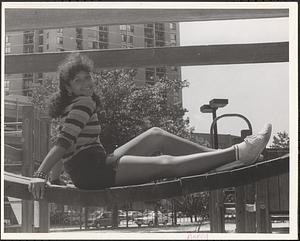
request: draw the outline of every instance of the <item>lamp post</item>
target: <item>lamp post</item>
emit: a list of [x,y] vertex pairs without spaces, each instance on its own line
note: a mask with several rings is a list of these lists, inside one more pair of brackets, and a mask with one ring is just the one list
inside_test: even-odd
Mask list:
[[[221,233],[225,232],[225,218],[224,197],[222,188],[217,190],[214,190],[210,192],[209,199],[209,205],[211,208],[209,209],[210,229],[211,232],[217,232]],[[199,110],[203,113],[212,113],[213,119],[213,123],[216,118],[217,118],[216,113],[217,109],[226,106],[228,103],[228,99],[212,99],[208,104],[202,105]],[[218,149],[218,139],[217,128],[217,124],[216,121],[213,127],[214,129],[214,136],[213,140],[211,144],[213,148]]]
[[[213,120],[215,120],[217,118],[216,113],[217,109],[220,108],[225,107],[228,103],[228,99],[213,99],[211,100],[210,100],[209,104],[202,105],[200,108],[200,111],[203,113],[212,113]],[[217,126],[217,122],[214,126],[214,143],[212,143],[210,144],[214,147],[212,148],[218,149],[218,139]]]

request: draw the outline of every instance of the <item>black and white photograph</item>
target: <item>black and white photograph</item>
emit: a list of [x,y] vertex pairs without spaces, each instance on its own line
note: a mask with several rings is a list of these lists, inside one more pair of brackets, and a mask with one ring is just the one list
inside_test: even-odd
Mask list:
[[254,2],[2,2],[1,61],[1,172],[1,236],[6,239],[184,239],[190,240],[209,239],[297,239],[298,225],[298,12],[297,2]]

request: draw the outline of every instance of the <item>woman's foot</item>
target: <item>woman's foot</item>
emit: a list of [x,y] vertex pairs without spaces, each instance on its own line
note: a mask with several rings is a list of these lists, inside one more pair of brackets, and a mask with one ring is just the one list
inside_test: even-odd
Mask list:
[[247,136],[243,142],[239,144],[235,145],[236,155],[236,160],[244,164],[245,165],[249,165],[255,162],[259,157],[262,152],[265,148],[270,138],[272,130],[272,125],[270,124],[266,124],[262,130],[257,134],[255,135]]

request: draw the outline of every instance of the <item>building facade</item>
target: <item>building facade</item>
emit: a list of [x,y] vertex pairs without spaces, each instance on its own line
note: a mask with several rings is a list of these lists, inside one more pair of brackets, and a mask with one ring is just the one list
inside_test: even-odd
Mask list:
[[[97,49],[139,48],[159,47],[168,46],[180,46],[179,23],[150,23],[148,24],[107,25],[102,25],[89,27],[48,29],[42,29],[30,31],[16,32],[7,32],[5,38],[5,54],[36,53],[82,50]],[[5,95],[11,94],[31,96],[31,91],[37,85],[41,84],[44,78],[49,77],[56,77],[55,73],[22,73],[18,74],[5,75]],[[146,84],[154,84],[157,79],[167,76],[170,79],[181,79],[181,70],[179,66],[155,66],[157,67],[138,68],[135,80],[136,85],[139,86]],[[180,90],[171,93],[172,103],[182,103],[182,92]]]

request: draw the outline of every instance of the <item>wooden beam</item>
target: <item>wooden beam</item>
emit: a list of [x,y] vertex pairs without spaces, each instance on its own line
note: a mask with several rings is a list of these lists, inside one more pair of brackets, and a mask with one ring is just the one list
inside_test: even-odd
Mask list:
[[[276,43],[264,43],[242,44],[215,45],[199,46],[167,47],[145,48],[121,49],[95,50],[90,50],[78,51],[89,56],[95,63],[95,67],[104,69],[107,68],[130,67],[165,66],[181,66],[204,65],[235,64],[263,63],[276,62],[289,62],[289,42],[278,42]],[[38,72],[55,72],[58,65],[70,52],[57,52],[53,53],[45,53],[17,54],[5,56],[5,74]]]
[[5,9],[5,31],[20,31],[34,29],[61,28],[62,27],[78,27],[103,25],[140,24],[158,22],[175,22],[198,21],[224,20],[241,19],[273,18],[284,17],[289,17],[289,9],[24,9],[20,8],[18,9]]
[[[217,173],[199,175],[195,176],[185,177],[167,182],[151,183],[144,184],[109,188],[101,190],[82,190],[78,189],[73,186],[59,186],[51,185],[46,188],[45,199],[49,202],[71,205],[92,206],[101,206],[115,204],[124,204],[139,201],[151,201],[180,196],[187,194],[198,192],[247,184],[252,182],[283,173],[289,172],[289,154],[282,157],[234,170]],[[28,192],[28,185],[31,179],[28,177],[21,176],[10,173],[4,172],[4,194],[6,196],[29,200],[33,198],[31,193]]]
[[20,162],[21,164],[22,150],[23,149],[17,148],[16,148],[12,146],[5,144],[4,147],[5,145],[4,157],[5,159],[9,159],[12,162]]

